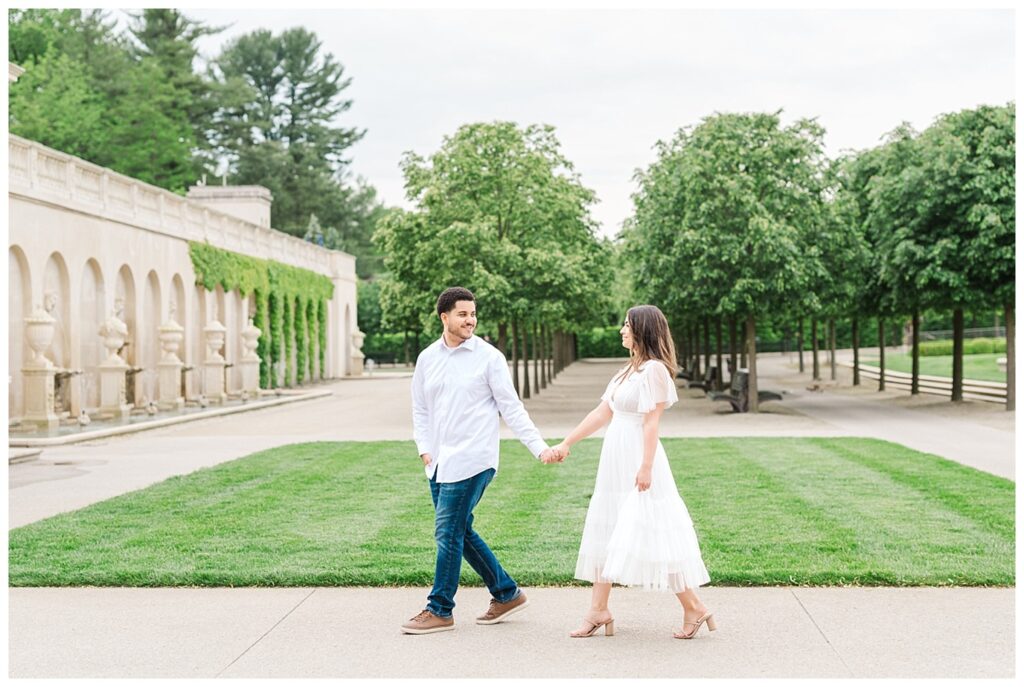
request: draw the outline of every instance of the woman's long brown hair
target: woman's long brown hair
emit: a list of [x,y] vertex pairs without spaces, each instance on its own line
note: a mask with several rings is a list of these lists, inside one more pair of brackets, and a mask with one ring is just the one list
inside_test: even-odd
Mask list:
[[631,330],[633,346],[629,365],[624,369],[619,377],[624,378],[632,372],[638,371],[640,366],[648,360],[658,360],[666,366],[672,378],[675,378],[678,369],[674,344],[667,320],[660,309],[652,305],[638,305],[629,309],[626,318]]

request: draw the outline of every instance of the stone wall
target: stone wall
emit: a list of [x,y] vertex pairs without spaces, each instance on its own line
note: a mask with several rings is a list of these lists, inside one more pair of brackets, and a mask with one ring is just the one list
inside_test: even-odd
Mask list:
[[[354,256],[329,250],[203,205],[202,200],[188,199],[11,134],[9,142],[9,417],[19,418],[25,406],[21,369],[31,356],[23,320],[40,307],[55,320],[53,342],[44,354],[58,367],[82,372],[69,381],[71,416],[97,408],[99,389],[98,366],[106,354],[98,329],[111,314],[117,314],[129,326],[127,344],[122,355],[131,367],[141,368],[130,391],[137,405],[156,396],[156,366],[161,357],[159,327],[172,319],[184,328],[184,340],[177,355],[196,371],[186,374],[188,396],[199,394],[202,376],[199,368],[206,356],[202,330],[214,318],[228,330],[222,353],[229,363],[236,363],[243,352],[241,332],[255,306],[237,292],[207,291],[197,284],[188,251],[188,241],[205,241],[216,247],[305,268],[331,277],[336,289],[328,310],[327,378],[361,374],[360,336],[356,327],[356,281]],[[237,365],[228,369],[228,390],[240,389],[242,373]]]

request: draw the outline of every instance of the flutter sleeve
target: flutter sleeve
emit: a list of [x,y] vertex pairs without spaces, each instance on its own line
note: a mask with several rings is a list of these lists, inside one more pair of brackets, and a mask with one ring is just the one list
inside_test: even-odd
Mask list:
[[665,365],[657,360],[647,363],[642,371],[642,377],[640,384],[637,412],[646,413],[654,410],[658,403],[665,403],[666,410],[679,400],[674,382]]

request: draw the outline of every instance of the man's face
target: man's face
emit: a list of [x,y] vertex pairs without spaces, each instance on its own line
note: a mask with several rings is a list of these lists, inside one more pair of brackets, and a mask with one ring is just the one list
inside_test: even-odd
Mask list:
[[474,332],[477,323],[476,308],[475,302],[466,300],[459,300],[449,312],[440,314],[446,331],[450,336],[455,337],[463,341],[470,339]]

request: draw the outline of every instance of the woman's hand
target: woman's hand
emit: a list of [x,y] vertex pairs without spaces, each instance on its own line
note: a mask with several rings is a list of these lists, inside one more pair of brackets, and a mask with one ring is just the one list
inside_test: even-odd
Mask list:
[[559,456],[558,462],[563,462],[565,458],[569,456],[570,450],[568,444],[564,441],[560,442],[560,443],[553,447],[553,451]]
[[635,479],[635,484],[639,491],[642,492],[648,490],[651,485],[651,467],[647,466],[642,466],[638,472]]

